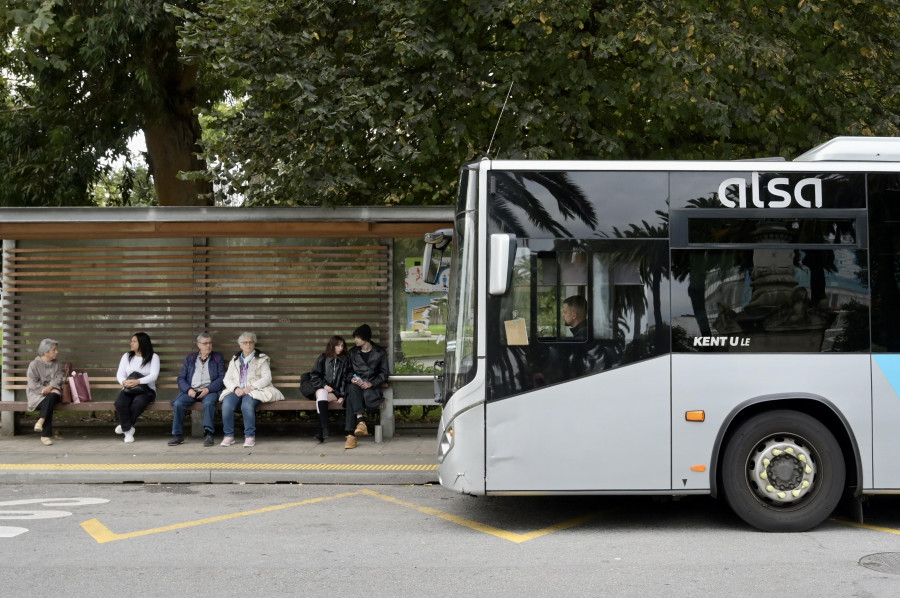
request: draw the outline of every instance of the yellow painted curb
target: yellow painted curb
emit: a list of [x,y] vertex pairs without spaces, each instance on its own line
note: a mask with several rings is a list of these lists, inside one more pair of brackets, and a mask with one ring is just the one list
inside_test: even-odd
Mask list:
[[99,464],[0,464],[0,471],[83,471],[100,470],[104,471],[127,470],[189,470],[193,469],[238,470],[295,470],[336,471],[436,471],[438,466],[434,464],[301,464],[239,463],[185,463]]

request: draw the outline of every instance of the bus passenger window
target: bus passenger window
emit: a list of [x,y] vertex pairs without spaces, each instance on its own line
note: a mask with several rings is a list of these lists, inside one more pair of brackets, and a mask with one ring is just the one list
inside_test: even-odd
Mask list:
[[536,265],[537,271],[537,280],[536,291],[538,311],[537,317],[538,337],[545,339],[555,338],[559,335],[558,320],[557,269],[557,254],[552,252],[540,252]]
[[527,338],[530,333],[530,295],[532,280],[531,270],[532,252],[526,247],[518,247],[516,251],[516,258],[514,263],[512,284],[510,292],[501,299],[502,308],[500,315],[503,324],[500,329],[501,335],[501,343],[505,345],[520,345],[527,344]]
[[[538,310],[538,326],[539,336],[542,340],[551,341],[563,339],[574,340],[587,340],[587,306],[584,298],[587,292],[588,271],[586,253],[566,251],[564,252],[540,252],[537,264],[537,276],[536,295]],[[570,319],[574,317],[572,307],[567,305],[568,299],[574,297],[581,298],[580,313],[575,321]],[[574,337],[571,328],[577,324],[581,324]]]

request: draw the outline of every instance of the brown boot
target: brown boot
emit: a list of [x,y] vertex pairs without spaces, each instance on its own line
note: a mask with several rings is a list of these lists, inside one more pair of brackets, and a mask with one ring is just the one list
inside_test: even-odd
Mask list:
[[348,435],[346,438],[345,449],[353,449],[357,447],[357,438],[353,435]]
[[354,433],[355,436],[367,436],[369,435],[367,427],[364,421],[359,421],[355,430]]

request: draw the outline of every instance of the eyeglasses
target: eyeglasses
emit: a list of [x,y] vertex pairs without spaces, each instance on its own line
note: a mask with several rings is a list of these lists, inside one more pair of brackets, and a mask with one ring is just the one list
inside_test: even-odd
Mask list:
[[199,342],[196,344],[203,345],[212,345],[212,341],[208,341],[204,342]]

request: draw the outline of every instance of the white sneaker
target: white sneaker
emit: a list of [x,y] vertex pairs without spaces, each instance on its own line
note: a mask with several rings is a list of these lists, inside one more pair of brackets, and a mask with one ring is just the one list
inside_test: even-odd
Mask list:
[[223,440],[220,445],[220,446],[227,447],[234,445],[235,441],[234,437],[232,436],[228,436],[223,439]]
[[254,447],[255,445],[255,437],[247,437],[244,442],[243,447]]
[[136,430],[133,426],[130,430],[124,432],[124,437],[125,435],[124,442],[127,443],[133,443],[134,441],[134,434]]
[[123,434],[123,430],[121,426],[122,425],[117,425],[115,429],[115,433],[118,434]]

